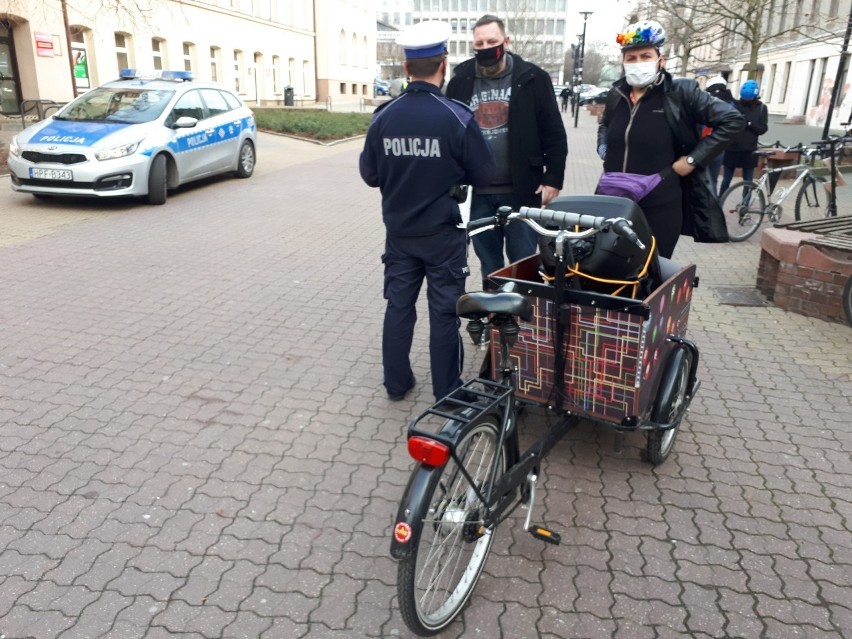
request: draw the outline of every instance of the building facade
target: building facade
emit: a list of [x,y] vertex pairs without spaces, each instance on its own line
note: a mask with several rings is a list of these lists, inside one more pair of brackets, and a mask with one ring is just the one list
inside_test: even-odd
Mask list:
[[759,81],[761,98],[771,114],[793,121],[822,127],[830,116],[832,127],[839,128],[841,122],[852,120],[852,102],[848,64],[841,74],[837,100],[832,114],[828,112],[832,92],[837,76],[843,42],[852,7],[852,0],[763,0],[764,16],[762,34],[774,34],[759,49],[756,67],[751,69],[749,45],[743,38],[733,35],[723,26],[702,33],[703,43],[691,50],[688,61],[683,60],[684,49],[683,45],[674,47],[675,73],[704,78],[720,73],[728,79],[731,92],[738,97],[740,86],[751,74]]
[[121,68],[190,70],[197,79],[219,82],[235,90],[250,105],[282,105],[288,86],[297,100],[312,101],[371,94],[375,60],[375,0],[150,0],[137,3],[111,3],[108,11],[100,0],[8,0],[0,19],[0,113],[18,113],[22,100],[51,100],[63,103],[92,87],[117,78]]
[[549,72],[555,82],[560,82],[564,63],[564,55],[568,41],[566,17],[569,6],[568,0],[379,0],[379,20],[400,30],[409,25],[428,20],[439,20],[448,22],[452,28],[452,34],[448,44],[449,62],[451,67],[473,56],[473,26],[483,14],[494,14],[504,20],[510,40],[510,49]]

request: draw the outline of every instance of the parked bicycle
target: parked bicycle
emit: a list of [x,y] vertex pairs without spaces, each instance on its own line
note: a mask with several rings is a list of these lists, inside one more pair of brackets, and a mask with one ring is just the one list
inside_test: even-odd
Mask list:
[[[820,217],[831,217],[837,215],[836,188],[841,181],[836,164],[836,148],[852,139],[847,136],[835,136],[814,143],[809,149],[800,145],[783,149],[783,153],[795,153],[805,160],[796,165],[765,169],[758,181],[743,181],[733,184],[722,194],[720,201],[731,241],[738,242],[746,240],[756,232],[765,217],[775,224],[782,219],[784,201],[798,189],[794,209],[795,220],[805,220]],[[827,155],[830,159],[829,173],[831,182],[814,171],[814,161],[819,154]],[[796,178],[790,185],[774,189],[782,174],[790,171],[796,171]],[[756,154],[765,157],[775,155],[781,148],[777,146],[770,150],[757,150]]]
[[[657,255],[647,222],[638,206],[628,199],[605,196],[566,196],[551,201],[551,210],[502,208],[494,218],[470,222],[471,233],[522,221],[552,242],[544,246],[545,257],[532,256],[490,275],[502,287],[494,292],[472,292],[458,299],[457,314],[469,321],[467,329],[475,344],[483,344],[486,331],[492,335],[483,374],[439,401],[412,422],[408,435],[408,453],[417,462],[401,501],[393,531],[390,554],[398,561],[398,603],[407,626],[420,636],[434,635],[448,626],[465,606],[482,572],[498,528],[520,504],[527,507],[524,529],[542,541],[559,544],[560,534],[532,521],[541,461],[581,419],[612,427],[617,431],[647,432],[646,458],[652,463],[662,463],[670,453],[685,413],[699,385],[697,378],[698,348],[684,337],[695,277],[695,265],[682,266]],[[518,416],[522,405],[543,405],[555,418],[544,434],[524,451],[520,447]]]

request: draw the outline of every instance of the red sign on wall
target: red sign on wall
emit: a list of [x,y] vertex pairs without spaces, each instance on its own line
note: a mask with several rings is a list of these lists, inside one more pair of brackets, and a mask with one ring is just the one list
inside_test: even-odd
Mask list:
[[54,50],[54,40],[52,34],[36,32],[34,33],[37,56],[50,57],[54,57],[55,53]]

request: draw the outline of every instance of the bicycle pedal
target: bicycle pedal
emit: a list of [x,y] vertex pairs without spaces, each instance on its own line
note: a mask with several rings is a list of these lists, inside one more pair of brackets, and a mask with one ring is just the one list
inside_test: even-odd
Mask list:
[[561,542],[561,536],[557,533],[536,525],[532,525],[529,529],[531,535],[536,538],[554,545],[559,545]]

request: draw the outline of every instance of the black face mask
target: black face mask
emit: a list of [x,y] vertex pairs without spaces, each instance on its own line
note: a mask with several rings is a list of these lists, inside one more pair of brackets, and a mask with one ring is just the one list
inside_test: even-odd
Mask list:
[[480,66],[489,67],[499,64],[505,54],[504,44],[502,43],[497,46],[474,51],[476,61]]

